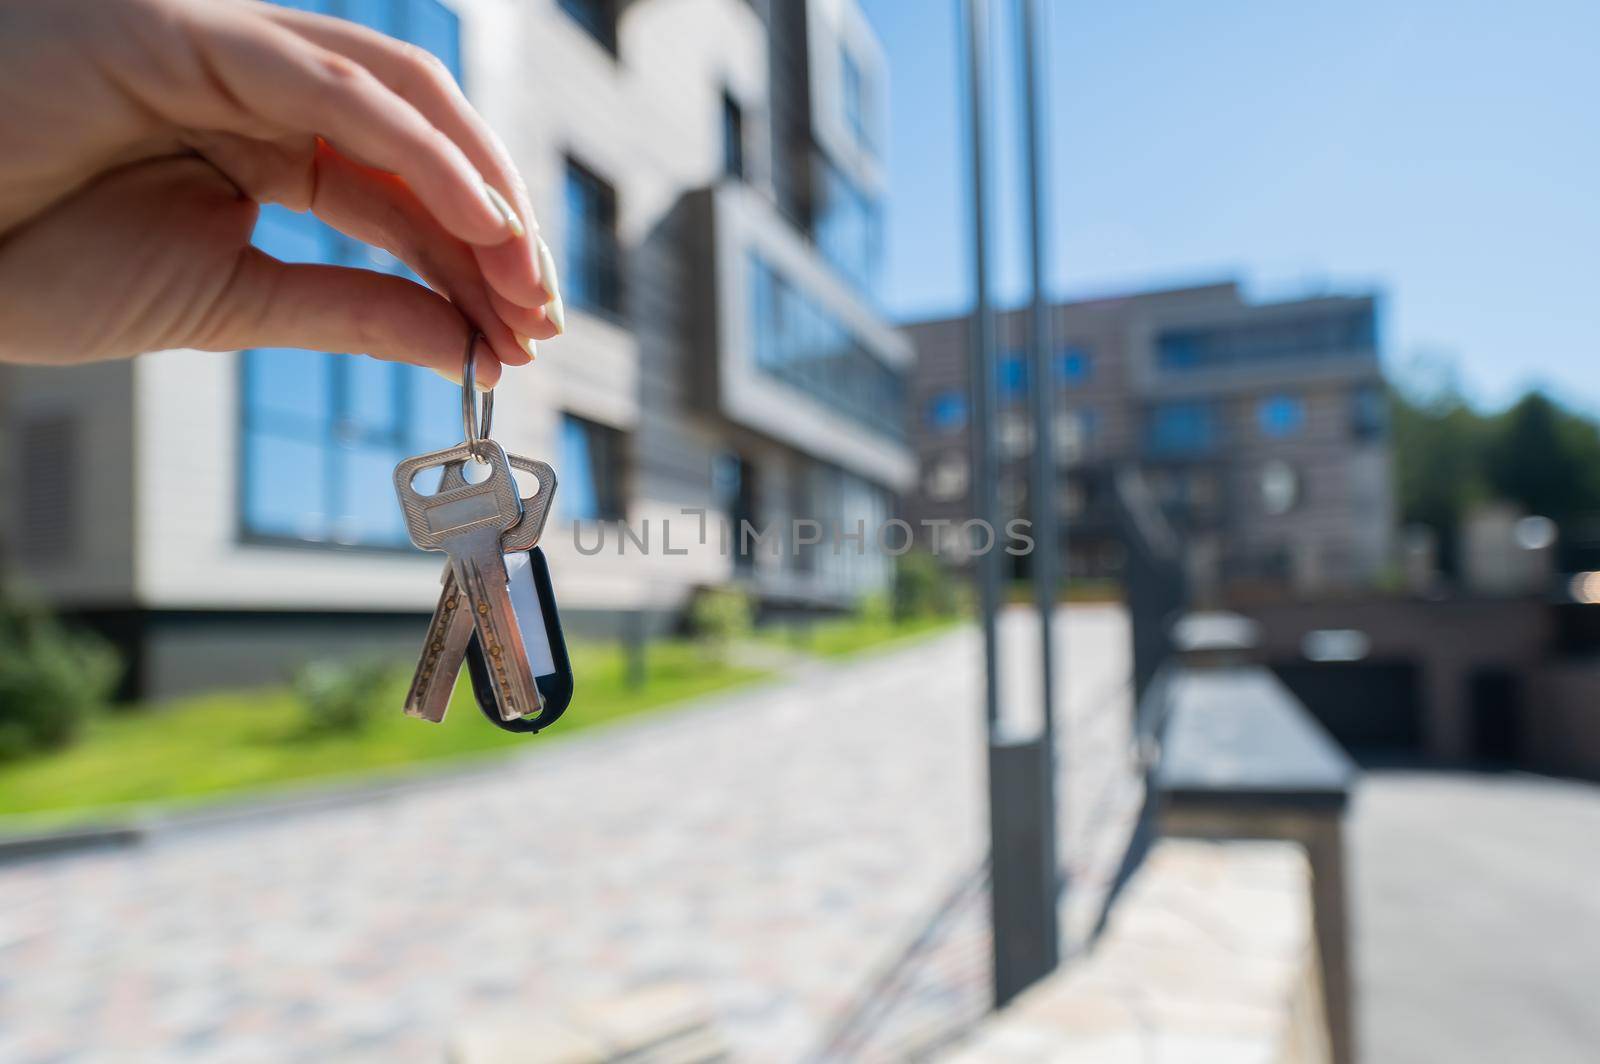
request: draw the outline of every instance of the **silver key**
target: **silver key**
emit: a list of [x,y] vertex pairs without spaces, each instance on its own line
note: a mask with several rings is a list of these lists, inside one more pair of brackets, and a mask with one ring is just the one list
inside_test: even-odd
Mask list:
[[508,576],[502,551],[501,535],[519,523],[523,515],[508,461],[499,445],[485,439],[478,444],[479,456],[489,465],[489,476],[481,483],[445,488],[432,495],[421,495],[411,484],[421,470],[469,460],[474,454],[467,444],[407,459],[395,468],[395,483],[412,542],[419,548],[444,552],[461,593],[450,612],[470,615],[489,665],[490,678],[501,714],[508,720],[534,711],[540,703],[509,594]]
[[[431,619],[417,667],[404,704],[405,714],[438,723],[443,720],[474,629],[469,616],[460,609],[462,602],[453,568],[446,566],[440,598]],[[521,499],[522,519],[500,536],[503,553],[526,552],[539,542],[557,485],[555,472],[548,464],[513,455],[507,457],[510,466],[535,475],[539,485],[534,495]],[[439,491],[455,490],[467,485],[464,475],[465,462],[445,466]],[[534,702],[523,712],[536,713],[543,707],[536,683],[533,689]]]

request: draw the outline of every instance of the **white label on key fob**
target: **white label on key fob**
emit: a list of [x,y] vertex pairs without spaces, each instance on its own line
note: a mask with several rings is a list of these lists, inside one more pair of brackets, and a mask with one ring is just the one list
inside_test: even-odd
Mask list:
[[533,576],[529,553],[520,551],[504,554],[509,581],[510,597],[522,636],[531,671],[536,678],[551,675],[557,671],[544,621],[544,616]]

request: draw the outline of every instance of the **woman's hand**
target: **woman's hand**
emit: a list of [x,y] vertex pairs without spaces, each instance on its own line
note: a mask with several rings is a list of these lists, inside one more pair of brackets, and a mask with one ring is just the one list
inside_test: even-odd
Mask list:
[[[429,366],[456,378],[467,329],[479,328],[501,364],[526,364],[534,341],[560,332],[563,314],[549,253],[539,236],[523,182],[503,147],[434,56],[351,23],[246,0],[0,0],[0,361],[63,363],[123,357],[164,348],[224,349],[282,346],[362,353]],[[432,286],[355,268],[281,263],[248,244],[261,202],[312,211],[335,229],[393,253]],[[477,372],[485,386],[497,380],[501,366],[486,359]]]

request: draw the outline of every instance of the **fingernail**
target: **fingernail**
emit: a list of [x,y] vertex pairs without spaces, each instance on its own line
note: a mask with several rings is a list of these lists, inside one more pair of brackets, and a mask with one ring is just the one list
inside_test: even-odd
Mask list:
[[485,197],[492,207],[501,217],[507,227],[515,237],[521,237],[525,235],[526,229],[522,221],[510,204],[502,194],[492,186],[485,181],[482,186]]
[[538,355],[537,343],[533,338],[520,335],[516,336],[523,349],[527,352],[531,359],[536,359]]
[[541,284],[551,297],[544,308],[548,319],[555,327],[558,334],[565,333],[564,304],[560,295],[558,275],[553,255],[542,237],[538,241],[537,253]]
[[[463,383],[461,373],[433,367],[428,367],[430,371],[458,387]],[[485,393],[492,391],[494,386],[485,383],[475,377],[474,386],[477,391]]]

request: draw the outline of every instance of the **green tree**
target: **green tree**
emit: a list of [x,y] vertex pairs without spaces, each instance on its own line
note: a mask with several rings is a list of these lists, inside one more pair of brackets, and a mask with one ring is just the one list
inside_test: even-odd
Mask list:
[[1456,570],[1458,529],[1471,507],[1492,495],[1485,471],[1485,453],[1491,434],[1488,420],[1470,408],[1452,388],[1426,399],[1413,399],[1396,390],[1391,393],[1391,435],[1394,449],[1397,493],[1402,522],[1430,527],[1439,539],[1441,564],[1448,573]]
[[1564,409],[1540,391],[1530,392],[1496,419],[1485,457],[1486,478],[1496,495],[1519,503],[1530,512],[1550,517],[1565,526],[1600,509],[1600,433],[1591,421]]

